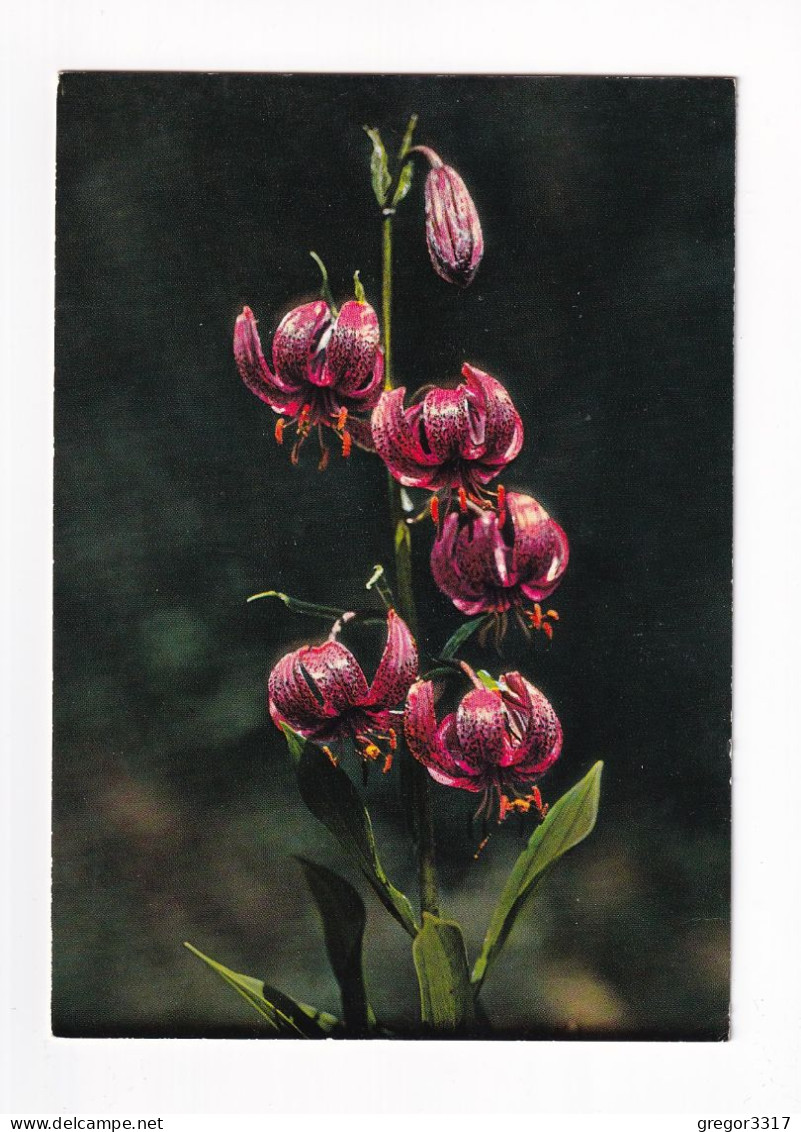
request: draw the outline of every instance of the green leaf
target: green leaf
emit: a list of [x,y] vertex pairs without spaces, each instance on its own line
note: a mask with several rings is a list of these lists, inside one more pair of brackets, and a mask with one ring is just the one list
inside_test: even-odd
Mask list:
[[526,847],[518,858],[508,878],[492,917],[482,949],[471,975],[477,993],[508,936],[519,913],[549,868],[568,851],[589,835],[596,822],[600,793],[600,782],[603,763],[598,761],[585,777],[554,804],[543,822],[533,832]]
[[463,623],[453,634],[446,643],[440,653],[440,660],[452,660],[460,648],[481,626],[487,620],[488,614],[484,614]]
[[364,1037],[369,1027],[368,1005],[362,966],[362,948],[366,917],[363,901],[358,893],[349,883],[332,871],[305,858],[296,856],[321,916],[328,958],[340,988],[345,1026],[349,1034]]
[[483,685],[490,691],[498,691],[500,688],[498,681],[485,670],[481,669],[476,671],[476,675]]
[[418,930],[408,898],[390,883],[379,859],[369,815],[348,775],[332,763],[322,750],[307,742],[298,759],[295,755],[298,784],[302,799],[315,817],[332,833],[362,872],[386,908],[413,937]]
[[306,741],[287,724],[281,720],[280,727],[285,737],[289,751],[294,764],[297,768],[306,745]]
[[398,154],[398,158],[401,162],[405,158],[411,147],[413,136],[418,120],[418,114],[412,114],[406,129],[401,147]]
[[204,962],[255,1009],[277,1034],[299,1038],[319,1038],[327,1036],[340,1025],[334,1016],[321,1012],[306,1004],[297,1002],[259,980],[233,971],[204,954],[190,943],[184,942],[185,947]]
[[327,620],[336,619],[344,613],[343,609],[307,602],[293,597],[285,593],[273,590],[269,590],[252,595],[246,599],[248,603],[265,598],[275,598],[279,600],[293,612]]
[[412,184],[413,178],[413,162],[409,161],[402,167],[392,199],[392,207],[395,207],[407,196]]
[[392,179],[388,169],[388,164],[386,152],[379,131],[376,129],[365,126],[364,129],[373,144],[371,159],[371,175],[373,191],[379,206],[383,207],[386,202],[388,190]]
[[366,296],[365,291],[360,279],[360,272],[358,269],[354,274],[354,294],[357,302],[366,303]]
[[412,951],[420,990],[422,1022],[438,1031],[454,1031],[466,1029],[474,1023],[474,1004],[463,937],[459,925],[424,912],[422,929],[414,940]]

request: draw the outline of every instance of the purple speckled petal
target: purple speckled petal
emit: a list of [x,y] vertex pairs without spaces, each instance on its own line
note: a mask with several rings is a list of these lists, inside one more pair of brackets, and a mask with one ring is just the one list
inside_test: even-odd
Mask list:
[[[417,681],[411,688],[408,694],[404,720],[404,727],[407,745],[413,756],[426,767],[431,777],[441,784],[476,792],[484,788],[461,770],[441,744],[440,737],[441,728],[437,729],[433,696],[433,685],[427,681]],[[442,726],[451,718],[447,717]]]
[[424,449],[436,463],[458,458],[464,450],[471,447],[471,423],[466,392],[463,385],[454,390],[439,388],[431,390],[425,396],[422,403],[420,442]]
[[418,666],[418,654],[414,639],[406,624],[391,608],[388,614],[388,629],[387,642],[365,704],[373,707],[388,708],[402,701],[417,676]]
[[326,708],[338,713],[363,704],[368,697],[369,689],[364,673],[350,650],[337,641],[327,641],[323,645],[300,650],[299,659],[303,674],[309,679]]
[[245,306],[236,321],[234,336],[234,356],[241,378],[249,390],[276,411],[294,415],[299,409],[303,394],[302,390],[286,384],[276,375],[271,372],[263,355],[255,317],[249,307]]
[[523,426],[522,421],[506,389],[494,378],[466,363],[461,371],[481,407],[485,420],[485,444],[481,462],[493,467],[503,467],[518,455],[523,443]]
[[331,312],[326,302],[318,300],[300,306],[289,312],[280,323],[274,335],[272,351],[274,370],[285,382],[297,385],[308,382],[318,386],[333,385],[333,376],[325,374],[325,348],[332,324]]
[[382,394],[373,412],[372,419],[373,440],[377,451],[394,478],[406,486],[417,487],[430,487],[436,476],[437,458],[425,453],[421,446],[417,424],[421,409],[420,404],[404,410],[403,403],[406,391],[403,386]]
[[372,437],[372,430],[369,420],[360,419],[353,416],[349,416],[346,425],[346,429],[355,444],[366,451],[371,452],[375,452],[375,448]]
[[357,396],[367,387],[371,387],[375,377],[375,364],[380,342],[380,331],[376,313],[369,304],[353,300],[343,305],[335,322],[327,345],[325,367],[328,372],[326,381],[321,383],[334,385],[339,394]]
[[456,729],[460,748],[465,761],[477,767],[498,764],[504,754],[506,743],[505,716],[500,693],[477,687],[465,695],[460,704],[456,714]]
[[444,521],[440,535],[435,541],[431,553],[431,569],[436,584],[462,611],[470,614],[492,610],[500,612],[510,607],[518,578],[514,570],[514,554],[498,530],[497,516],[492,512],[465,518],[452,511]]
[[282,657],[270,673],[268,681],[268,693],[270,713],[277,727],[282,720],[306,737],[322,723],[336,715],[332,708],[316,697],[303,677],[300,667],[300,658],[307,649],[302,649]]
[[427,244],[432,265],[439,276],[446,281],[467,287],[474,277],[483,254],[483,238],[477,211],[460,175],[451,167],[438,163],[430,170],[424,187]]

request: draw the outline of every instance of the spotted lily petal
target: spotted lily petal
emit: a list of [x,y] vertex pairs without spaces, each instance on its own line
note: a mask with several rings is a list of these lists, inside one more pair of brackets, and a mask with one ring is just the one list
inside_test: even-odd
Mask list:
[[418,652],[412,635],[403,619],[390,609],[388,615],[388,633],[386,645],[367,698],[364,702],[365,706],[389,708],[403,701],[411,685],[417,677],[418,665]]
[[249,390],[272,408],[280,412],[294,412],[294,405],[300,406],[299,390],[283,381],[275,374],[271,372],[263,355],[256,320],[251,309],[246,305],[236,321],[234,333],[234,356],[241,378]]
[[274,369],[285,382],[298,386],[308,383],[318,386],[333,385],[333,376],[325,373],[325,346],[332,327],[332,315],[327,303],[321,299],[294,308],[283,318],[274,335],[272,352]]

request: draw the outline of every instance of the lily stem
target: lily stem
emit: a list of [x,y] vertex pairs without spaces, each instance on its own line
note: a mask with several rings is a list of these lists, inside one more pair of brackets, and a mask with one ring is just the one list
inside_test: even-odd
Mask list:
[[[405,768],[411,782],[414,813],[414,824],[418,850],[418,869],[421,911],[438,916],[439,908],[433,825],[428,772],[408,753]],[[399,483],[388,473],[388,490],[396,572],[399,611],[407,623],[414,637],[418,640],[418,621],[412,582],[412,555],[411,532],[402,508]],[[387,212],[383,217],[382,248],[382,313],[385,374],[384,389],[393,389],[391,338],[392,290],[392,212]]]

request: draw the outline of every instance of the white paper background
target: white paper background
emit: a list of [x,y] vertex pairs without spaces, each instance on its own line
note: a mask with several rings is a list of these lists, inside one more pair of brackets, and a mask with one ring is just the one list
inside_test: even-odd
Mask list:
[[[272,4],[271,0],[38,1],[4,6],[0,35],[2,97],[0,319],[2,326],[2,570],[0,843],[4,852],[0,937],[0,1111],[23,1113],[166,1114],[173,1113],[687,1113],[674,1127],[696,1128],[698,1117],[801,1112],[799,957],[800,639],[798,584],[801,513],[799,451],[800,202],[799,147],[801,8],[795,0],[617,0],[612,2],[428,0]],[[53,273],[53,181],[56,74],[61,69],[256,70],[735,75],[738,79],[736,451],[735,804],[733,1040],[728,1044],[636,1043],[327,1043],[319,1045],[175,1040],[58,1040],[49,1036],[51,413]]]

